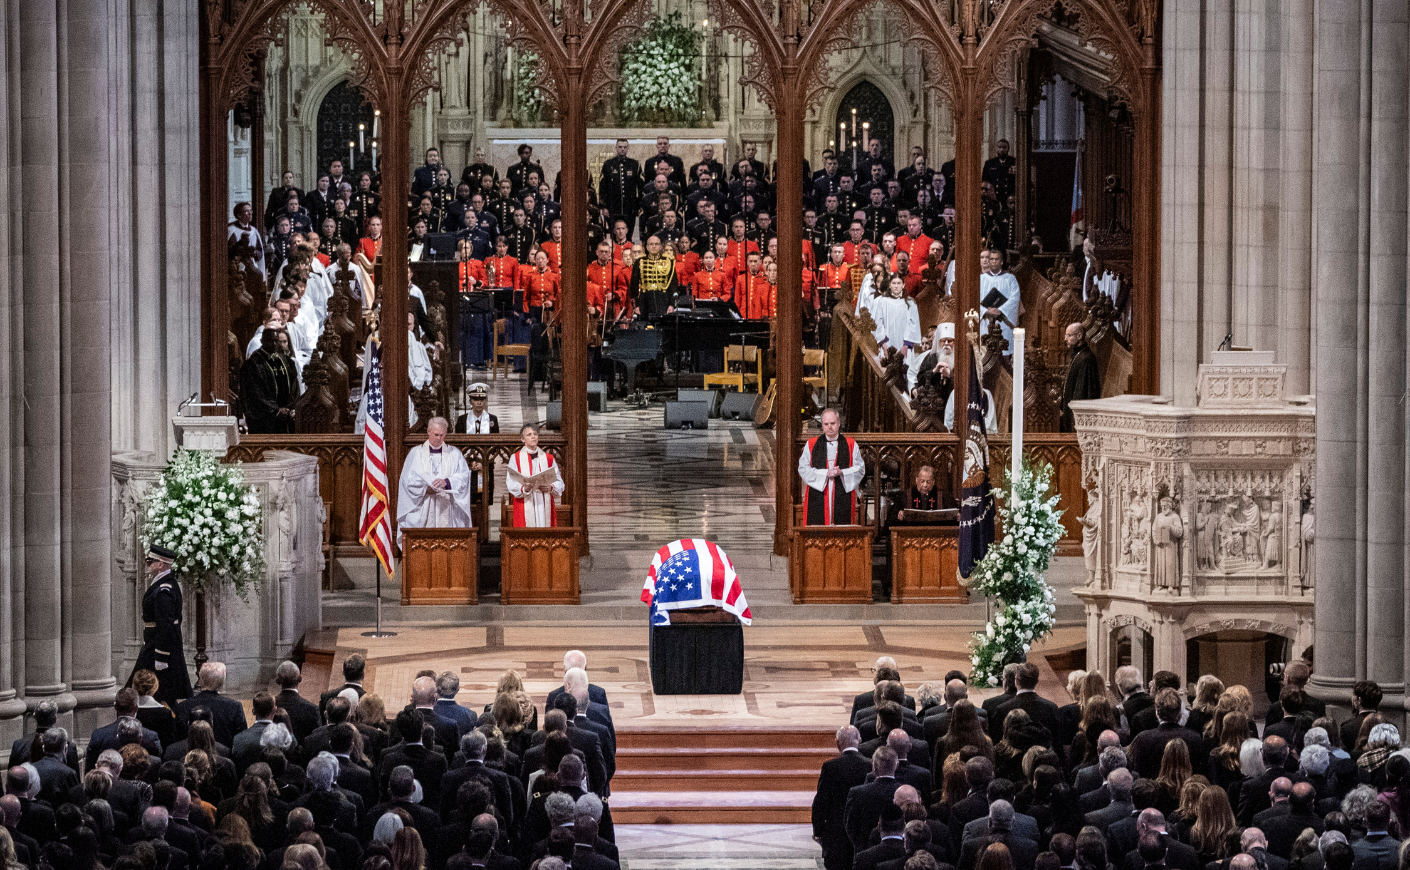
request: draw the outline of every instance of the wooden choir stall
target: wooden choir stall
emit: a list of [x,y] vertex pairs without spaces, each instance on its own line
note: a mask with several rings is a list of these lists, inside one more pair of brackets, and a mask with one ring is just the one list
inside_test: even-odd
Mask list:
[[795,505],[795,526],[789,559],[789,581],[794,603],[859,603],[868,604],[872,602],[872,567],[871,553],[873,529],[867,525],[804,526],[803,508]]
[[905,524],[895,523],[890,526],[891,599],[894,603],[967,603],[968,591],[958,583],[958,524],[951,522]]

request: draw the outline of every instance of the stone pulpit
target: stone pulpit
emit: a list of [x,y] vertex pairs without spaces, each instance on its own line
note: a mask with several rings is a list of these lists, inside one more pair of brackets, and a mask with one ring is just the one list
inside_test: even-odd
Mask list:
[[[265,576],[260,588],[245,601],[232,592],[206,596],[208,634],[206,656],[227,664],[227,694],[252,693],[269,681],[277,663],[288,656],[307,630],[321,628],[322,525],[325,511],[319,494],[317,457],[282,451],[268,451],[262,461],[243,464],[244,481],[258,492],[263,511]],[[111,603],[114,672],[120,682],[126,679],[142,646],[141,599],[146,585],[140,536],[150,490],[164,468],[166,457],[144,452],[116,452],[112,458],[113,577]],[[220,417],[173,417],[178,442],[223,455],[237,432]],[[196,594],[184,589],[185,654],[195,684]]]
[[1088,583],[1074,591],[1087,607],[1087,665],[1111,677],[1123,638],[1132,638],[1131,662],[1142,667],[1144,677],[1161,668],[1186,676],[1187,641],[1227,632],[1266,633],[1287,639],[1295,656],[1312,643],[1313,586],[1314,410],[1310,397],[1286,397],[1283,390],[1285,367],[1274,363],[1271,352],[1216,352],[1212,363],[1200,366],[1196,407],[1176,407],[1165,397],[1131,395],[1072,403],[1090,509],[1080,518]]

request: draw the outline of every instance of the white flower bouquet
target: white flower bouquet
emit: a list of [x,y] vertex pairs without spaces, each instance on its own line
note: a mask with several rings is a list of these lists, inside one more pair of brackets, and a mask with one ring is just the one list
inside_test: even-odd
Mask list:
[[1052,591],[1043,578],[1063,531],[1058,495],[1050,495],[1052,468],[1048,463],[1032,465],[1025,459],[1016,490],[1006,479],[1004,487],[993,490],[1003,534],[988,550],[971,575],[970,588],[999,599],[999,613],[971,640],[972,685],[997,685],[1005,664],[1019,660],[1035,642],[1051,632],[1056,614]]
[[700,114],[701,72],[699,64],[702,36],[684,22],[679,11],[663,16],[658,15],[648,22],[642,36],[624,48],[620,67],[622,80],[620,102],[623,121],[668,126],[697,124]]
[[144,549],[156,543],[175,552],[174,570],[187,585],[199,591],[209,591],[209,586],[230,586],[244,599],[263,577],[263,517],[259,498],[254,489],[244,484],[240,467],[218,463],[209,451],[178,449],[150,492],[142,536]]

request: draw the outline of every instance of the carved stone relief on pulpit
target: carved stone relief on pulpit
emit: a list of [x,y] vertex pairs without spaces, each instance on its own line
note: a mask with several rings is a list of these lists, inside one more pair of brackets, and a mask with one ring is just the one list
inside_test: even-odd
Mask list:
[[1233,575],[1275,571],[1281,572],[1286,561],[1283,531],[1284,527],[1283,472],[1274,470],[1247,471],[1206,470],[1195,472],[1196,501],[1196,566],[1198,570]]

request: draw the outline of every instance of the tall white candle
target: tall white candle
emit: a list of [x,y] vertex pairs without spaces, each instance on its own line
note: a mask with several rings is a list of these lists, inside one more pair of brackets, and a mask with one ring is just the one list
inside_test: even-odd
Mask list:
[[1011,422],[1012,426],[1011,445],[1011,476],[1015,494],[1022,466],[1023,413],[1024,391],[1024,363],[1025,329],[1015,327],[1012,331],[1013,349],[1013,381]]
[[365,124],[361,123],[359,125],[359,131],[358,150],[361,152],[365,152]]
[[377,152],[378,144],[376,139],[374,138],[371,143],[371,151],[372,167],[374,172],[376,171],[377,161]]
[[380,110],[374,110],[374,118],[372,130],[372,135],[374,139],[378,138],[379,134]]
[[349,170],[350,172],[355,165],[355,143],[350,140],[349,143],[349,162],[348,164]]

